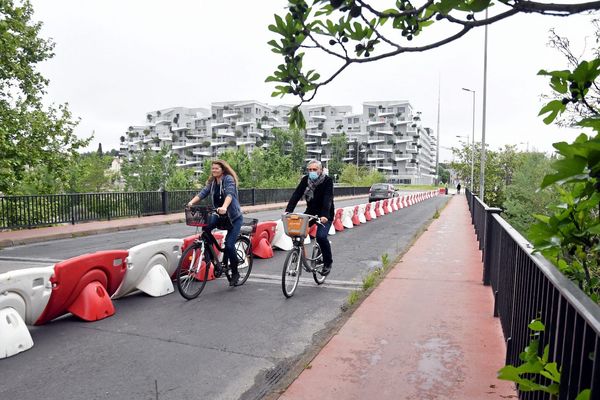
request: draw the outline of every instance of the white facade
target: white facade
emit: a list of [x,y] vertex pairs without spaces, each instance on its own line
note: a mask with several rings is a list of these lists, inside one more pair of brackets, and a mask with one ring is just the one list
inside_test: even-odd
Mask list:
[[[362,113],[355,114],[350,106],[318,105],[302,105],[301,109],[306,119],[305,141],[307,148],[306,159],[319,159],[326,166],[331,157],[330,138],[334,135],[346,134],[349,143],[346,161],[381,171],[391,183],[433,183],[435,176],[435,162],[436,140],[432,130],[421,126],[420,113],[415,113],[408,101],[376,101],[363,103]],[[282,105],[274,106],[251,100],[212,103],[210,109],[178,107],[147,113],[145,125],[131,126],[122,138],[121,151],[124,156],[145,149],[157,151],[164,146],[170,146],[179,166],[192,168],[199,173],[205,160],[219,157],[223,152],[243,146],[249,153],[258,147],[268,147],[272,128],[287,128],[290,106]]]

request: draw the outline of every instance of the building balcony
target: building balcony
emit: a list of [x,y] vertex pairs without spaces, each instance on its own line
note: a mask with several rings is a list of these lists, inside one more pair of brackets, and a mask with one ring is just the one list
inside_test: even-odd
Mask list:
[[372,155],[367,157],[367,162],[370,162],[381,161],[385,160],[385,157],[381,156],[372,156]]
[[307,153],[318,154],[322,154],[322,149],[309,149],[308,148]]
[[370,144],[385,143],[385,140],[383,139],[368,139],[367,143]]
[[395,133],[391,130],[381,130],[377,129],[376,132],[376,133],[385,135],[389,135],[393,136],[394,134]]
[[327,120],[327,116],[322,114],[317,114],[319,115],[313,115],[308,118],[310,118],[321,121],[323,121]]
[[324,146],[329,144],[330,142],[327,140],[322,140],[321,142],[321,146],[322,145]]
[[215,123],[211,124],[211,128],[214,129],[212,130],[225,127],[229,127],[230,125],[229,123],[225,122],[213,122]]
[[194,147],[198,145],[198,142],[176,142],[178,143],[173,143],[172,150],[176,150],[189,148]]
[[382,152],[393,153],[394,151],[395,150],[391,147],[393,146],[377,146],[375,150],[375,151]]
[[211,151],[207,149],[208,150],[194,150],[192,153],[193,155],[198,156],[208,157],[212,156],[212,152]]
[[226,111],[223,113],[223,118],[236,118],[240,116],[240,112]]
[[273,129],[273,125],[267,124],[263,124],[262,123],[261,128],[267,130]]
[[187,127],[176,127],[171,129],[173,130],[171,131],[175,132],[188,130],[191,128]]
[[398,119],[394,121],[394,124],[397,125],[405,125],[409,123],[411,121],[405,120],[398,120]]
[[322,132],[307,132],[306,134],[307,136],[318,137],[318,138],[322,137]]
[[309,142],[305,142],[306,147],[307,146],[319,144],[318,143],[317,141],[311,141]]
[[254,136],[262,138],[265,135],[261,132],[257,131],[249,131],[248,134],[250,136]]
[[251,121],[237,121],[235,125],[236,127],[240,127],[249,126],[254,122]]
[[156,121],[155,125],[165,124],[169,124],[172,122],[169,120],[158,120],[160,121]]
[[376,121],[368,121],[367,126],[375,126],[387,124],[385,120],[378,120]]
[[236,145],[239,146],[253,144],[257,143],[255,142],[257,141],[248,138],[244,139],[245,138],[241,138],[236,141]]
[[236,132],[225,129],[220,129],[216,131],[217,136],[228,137],[235,137],[235,133]]
[[170,135],[160,135],[159,138],[162,141],[172,141],[172,136]]
[[394,143],[397,144],[407,143],[412,142],[412,139],[395,139]]
[[413,147],[407,146],[406,149],[407,152],[414,153],[418,153],[418,149],[417,147]]
[[386,117],[395,116],[395,112],[391,111],[389,112],[380,112],[378,113],[378,117]]
[[398,156],[393,157],[393,161],[396,162],[403,162],[408,161],[412,158],[408,156],[402,156],[396,155]]
[[379,170],[388,171],[392,171],[394,170],[393,166],[389,165],[381,165],[376,167]]

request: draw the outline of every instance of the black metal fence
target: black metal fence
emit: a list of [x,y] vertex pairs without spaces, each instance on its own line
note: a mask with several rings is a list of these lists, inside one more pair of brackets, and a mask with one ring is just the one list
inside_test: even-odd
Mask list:
[[[521,365],[519,355],[530,342],[530,331],[527,326],[534,318],[540,318],[546,328],[540,339],[540,350],[549,344],[549,360],[556,362],[561,370],[561,379],[559,399],[575,399],[583,389],[592,389],[590,399],[600,399],[600,307],[594,302],[545,258],[538,254],[533,254],[531,244],[499,215],[499,209],[488,207],[470,192],[466,192],[473,221],[483,253],[483,283],[491,286],[495,298],[494,315],[499,317],[507,346],[506,363],[513,365]],[[520,399],[550,399],[549,395],[539,392],[520,392]]]
[[[144,216],[182,212],[185,204],[198,192],[194,190],[183,190],[181,191],[130,192],[91,193],[25,196],[0,196],[0,229],[10,229],[27,228],[65,223],[74,224],[80,222],[99,220],[108,220],[125,217]],[[242,206],[283,202],[288,202],[294,189],[285,188],[283,189],[239,189],[239,198]],[[340,187],[335,189],[335,197],[368,194],[369,187]]]

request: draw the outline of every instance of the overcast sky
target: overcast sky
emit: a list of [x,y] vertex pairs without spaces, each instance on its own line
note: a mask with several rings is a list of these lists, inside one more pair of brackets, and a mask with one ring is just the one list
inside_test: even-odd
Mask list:
[[[36,19],[43,22],[42,36],[54,39],[56,56],[41,65],[40,69],[51,82],[46,100],[55,103],[68,102],[74,115],[82,120],[75,131],[82,138],[96,132],[90,149],[96,149],[100,141],[105,149],[118,148],[120,138],[130,125],[142,124],[148,111],[177,106],[208,108],[211,102],[252,99],[272,104],[292,104],[297,100],[290,96],[282,99],[269,97],[274,85],[263,82],[280,61],[266,43],[275,37],[267,28],[273,20],[273,13],[282,13],[286,0],[196,0],[86,0],[32,0]],[[465,87],[476,91],[476,142],[481,140],[483,69],[483,29],[479,29],[451,44],[422,54],[409,54],[378,62],[350,67],[335,81],[321,89],[313,103],[353,106],[360,113],[362,102],[380,100],[409,100],[415,110],[421,111],[424,125],[437,129],[438,82],[441,82],[441,110],[440,127],[441,161],[450,160],[450,152],[442,148],[458,145],[460,135],[472,135],[472,95],[460,89]],[[547,47],[548,29],[555,27],[558,33],[569,37],[577,53],[592,45],[593,31],[589,15],[564,18],[526,15],[514,17],[490,26],[488,41],[488,84],[486,141],[494,149],[506,144],[519,144],[520,150],[526,148],[551,151],[551,142],[574,139],[578,131],[545,126],[537,115],[542,104],[541,93],[549,93],[548,79],[536,75],[540,69],[565,69],[566,61],[557,51]]]

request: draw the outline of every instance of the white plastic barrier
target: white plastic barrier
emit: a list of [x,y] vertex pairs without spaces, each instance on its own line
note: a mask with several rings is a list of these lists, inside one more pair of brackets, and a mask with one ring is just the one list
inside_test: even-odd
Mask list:
[[291,238],[285,234],[283,223],[281,219],[276,221],[275,234],[272,242],[271,243],[272,247],[287,251],[291,250],[293,247],[293,243]]
[[342,221],[344,228],[353,228],[354,224],[353,225],[352,219],[354,212],[354,206],[350,206],[352,207],[345,207],[343,208]]
[[371,206],[369,211],[371,218],[372,219],[376,219],[377,217],[375,209],[376,203],[377,202],[370,202]]
[[394,199],[389,199],[386,205],[388,213],[392,213],[394,211],[391,205],[391,204],[393,200]]
[[54,266],[24,269],[0,274],[0,359],[12,356],[33,347],[33,341],[26,325],[35,323],[44,310],[49,301],[52,290],[50,279],[54,272]]
[[117,290],[111,298],[116,299],[126,296],[137,289],[153,297],[158,297],[166,295],[173,292],[174,288],[170,277],[172,276],[176,269],[181,255],[181,250],[183,243],[183,239],[163,239],[144,243],[129,249],[129,254],[126,261],[127,269],[123,281]]
[[335,227],[334,227],[333,223],[332,223],[328,232],[328,235],[335,235],[336,233]]
[[361,204],[359,205],[358,214],[360,223],[367,223],[365,215],[366,209],[366,204]]

